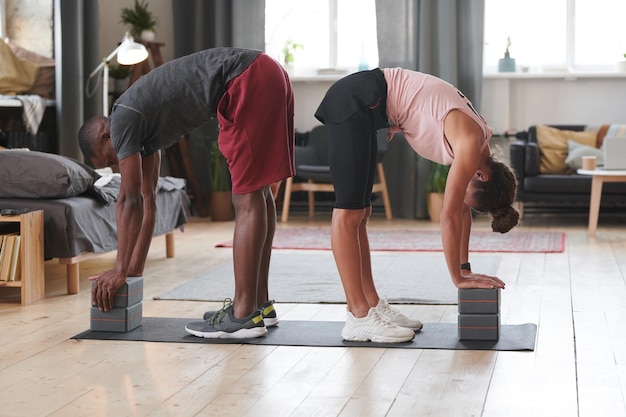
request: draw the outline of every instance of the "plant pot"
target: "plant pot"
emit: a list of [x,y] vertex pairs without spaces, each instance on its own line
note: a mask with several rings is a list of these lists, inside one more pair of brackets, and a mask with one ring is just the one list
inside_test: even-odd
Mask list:
[[156,35],[154,31],[150,30],[143,30],[140,34],[140,39],[145,42],[151,42],[155,41],[156,37]]
[[232,203],[232,193],[229,191],[210,191],[210,197],[209,208],[210,216],[212,221],[232,221],[235,217],[234,207]]
[[444,193],[429,193],[428,196],[427,203],[428,213],[431,220],[436,223],[439,223],[440,219],[440,215],[443,205],[443,199]]
[[626,72],[626,60],[622,61],[618,61],[617,64],[617,70],[621,72]]

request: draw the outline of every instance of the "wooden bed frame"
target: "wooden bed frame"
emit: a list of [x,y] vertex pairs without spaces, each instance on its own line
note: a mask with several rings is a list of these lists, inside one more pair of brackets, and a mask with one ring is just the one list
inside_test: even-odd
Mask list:
[[[85,252],[70,258],[59,258],[59,263],[66,265],[67,273],[67,288],[68,294],[77,294],[79,291],[79,280],[80,276],[79,271],[79,263],[82,261],[94,258],[104,254],[99,253]],[[172,258],[175,256],[175,252],[174,231],[165,234],[166,252],[166,258]]]

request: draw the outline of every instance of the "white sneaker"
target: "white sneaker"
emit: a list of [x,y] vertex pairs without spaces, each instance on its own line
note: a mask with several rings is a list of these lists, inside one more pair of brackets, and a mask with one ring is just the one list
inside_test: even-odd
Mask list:
[[414,331],[419,331],[423,326],[422,321],[410,319],[395,309],[390,306],[386,298],[380,298],[379,302],[375,308],[379,314],[388,319],[389,321],[398,326],[410,329]]
[[347,312],[347,316],[346,323],[342,331],[342,338],[347,341],[370,341],[378,343],[396,343],[409,341],[413,339],[415,335],[411,329],[398,326],[390,322],[379,314],[376,308],[370,308],[367,316],[360,318],[356,318],[351,312]]

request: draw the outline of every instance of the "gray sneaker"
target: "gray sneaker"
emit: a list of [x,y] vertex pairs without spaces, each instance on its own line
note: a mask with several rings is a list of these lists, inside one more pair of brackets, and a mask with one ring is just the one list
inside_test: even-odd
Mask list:
[[[266,327],[273,327],[277,325],[279,321],[277,315],[274,305],[274,300],[269,300],[259,306],[259,310],[263,319],[264,323]],[[203,320],[208,320],[209,318],[217,313],[217,311],[206,311],[203,316]]]
[[423,325],[421,321],[408,318],[397,310],[390,306],[386,298],[380,298],[379,302],[375,308],[379,313],[381,315],[396,325],[410,329],[414,331],[418,331],[422,329]]
[[260,337],[268,333],[260,313],[258,310],[243,319],[238,319],[233,316],[233,308],[231,299],[224,300],[224,307],[206,320],[189,323],[185,326],[185,330],[194,336],[206,338],[235,338],[239,339]]
[[343,339],[347,341],[370,341],[378,343],[397,343],[411,341],[415,336],[413,330],[395,325],[379,314],[376,308],[373,307],[368,310],[368,315],[362,318],[355,318],[351,312],[347,312],[347,317],[346,322],[341,334]]

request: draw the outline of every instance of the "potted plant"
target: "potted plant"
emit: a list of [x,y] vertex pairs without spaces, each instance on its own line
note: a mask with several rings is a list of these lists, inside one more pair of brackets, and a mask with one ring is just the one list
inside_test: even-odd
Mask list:
[[293,69],[293,65],[295,60],[295,52],[299,49],[304,49],[304,46],[302,44],[294,42],[293,40],[286,41],[282,51],[282,57],[283,65],[285,69],[289,70]]
[[135,0],[133,7],[126,7],[122,9],[121,18],[121,22],[131,27],[131,35],[144,41],[150,42],[155,40],[155,30],[157,22],[153,13],[149,11],[147,2],[142,2],[139,0]]
[[434,163],[433,162],[429,177],[426,184],[426,188],[428,193],[428,197],[427,204],[429,216],[433,222],[439,222],[441,210],[443,206],[443,198],[448,174],[450,166]]
[[211,219],[214,221],[229,221],[234,219],[234,208],[232,201],[231,180],[226,159],[219,149],[217,139],[211,141],[211,147],[209,153],[211,170],[211,186],[209,208]]

